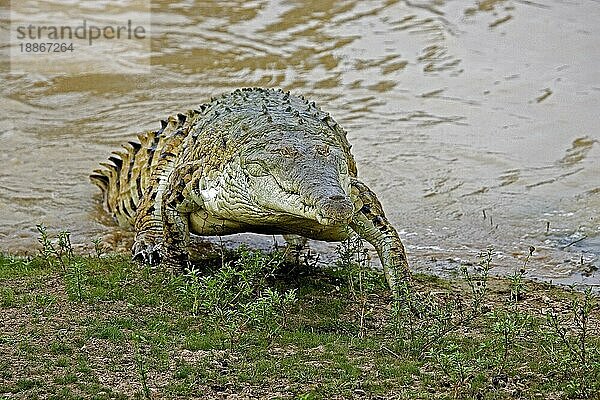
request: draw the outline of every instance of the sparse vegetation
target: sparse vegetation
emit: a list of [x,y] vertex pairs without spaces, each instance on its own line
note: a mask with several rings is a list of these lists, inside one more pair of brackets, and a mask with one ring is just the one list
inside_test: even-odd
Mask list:
[[393,398],[414,399],[439,398],[476,399],[549,398],[597,399],[600,392],[600,349],[598,300],[589,290],[583,294],[523,280],[528,258],[517,268],[515,276],[504,279],[493,278],[494,251],[488,248],[472,265],[462,268],[462,278],[451,281],[417,274],[411,285],[402,286],[397,296],[392,296],[381,273],[370,268],[368,255],[360,241],[349,240],[338,247],[339,261],[329,267],[304,273],[298,266],[287,265],[282,253],[264,253],[244,248],[233,251],[224,250],[185,275],[175,276],[168,272],[129,262],[128,255],[106,254],[100,242],[94,242],[94,255],[73,255],[69,234],[60,232],[56,237],[40,226],[40,256],[24,258],[0,254],[0,398],[223,398],[236,394],[243,398]]

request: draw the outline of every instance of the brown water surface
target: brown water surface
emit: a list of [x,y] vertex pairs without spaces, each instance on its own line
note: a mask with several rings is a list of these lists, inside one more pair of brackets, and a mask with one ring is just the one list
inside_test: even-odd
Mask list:
[[[193,107],[215,95],[246,86],[281,87],[315,100],[347,129],[362,179],[379,194],[389,217],[402,234],[414,269],[448,273],[456,272],[461,262],[474,260],[478,252],[492,245],[497,252],[496,271],[504,274],[521,265],[531,245],[537,248],[529,262],[528,275],[560,282],[600,286],[599,262],[600,248],[600,148],[598,127],[600,104],[600,2],[588,0],[508,1],[495,0],[475,1],[205,1],[152,1],[152,74],[143,74],[143,67],[127,62],[122,73],[86,73],[85,64],[57,73],[10,73],[7,57],[2,58],[0,121],[0,249],[6,251],[30,251],[36,243],[36,223],[71,231],[75,243],[89,243],[98,236],[115,243],[119,232],[101,210],[97,189],[88,182],[88,173],[133,133],[158,126],[159,118]],[[77,2],[32,2],[30,9],[15,16],[25,24],[50,11],[56,19],[90,11]],[[116,11],[109,1],[95,1],[94,13],[136,12],[124,7]],[[249,238],[256,243],[268,243],[272,238]]]

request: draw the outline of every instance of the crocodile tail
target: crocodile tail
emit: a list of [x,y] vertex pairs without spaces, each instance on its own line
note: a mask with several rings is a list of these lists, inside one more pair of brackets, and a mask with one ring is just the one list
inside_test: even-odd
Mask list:
[[110,213],[114,215],[120,225],[125,226],[132,225],[135,217],[135,213],[144,188],[141,184],[142,167],[141,162],[143,156],[147,151],[143,144],[154,141],[157,132],[148,132],[137,136],[141,142],[131,141],[124,145],[122,151],[114,151],[107,161],[99,164],[104,168],[94,170],[90,177],[91,182],[100,188],[102,192],[105,206]]
[[121,226],[133,226],[136,212],[147,190],[150,190],[157,175],[162,173],[164,158],[160,156],[166,152],[170,154],[177,153],[191,119],[198,113],[190,110],[187,115],[180,114],[165,121],[161,121],[161,129],[154,131],[148,131],[137,135],[139,141],[131,141],[122,146],[125,151],[114,151],[108,161],[100,164],[103,168],[94,170],[89,179],[102,190],[105,207],[116,219]]

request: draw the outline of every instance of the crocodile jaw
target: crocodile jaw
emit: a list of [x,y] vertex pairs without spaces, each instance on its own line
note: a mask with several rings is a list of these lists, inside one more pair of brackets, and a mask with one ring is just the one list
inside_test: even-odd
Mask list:
[[296,193],[288,191],[278,185],[275,179],[268,178],[258,180],[249,186],[253,202],[261,211],[267,211],[273,214],[281,214],[318,222],[322,226],[338,226],[347,224],[352,217],[354,211],[353,204],[348,196],[341,186],[331,187],[321,193]]
[[348,196],[349,188],[349,178],[347,190],[343,188],[346,179],[340,179],[341,183],[330,184],[310,185],[300,188],[300,193],[284,189],[273,176],[267,176],[255,177],[246,175],[239,164],[234,163],[224,169],[220,175],[202,178],[195,192],[194,200],[211,215],[245,224],[268,225],[285,224],[292,220],[303,220],[312,221],[326,227],[346,225],[352,217],[354,212],[353,204]]

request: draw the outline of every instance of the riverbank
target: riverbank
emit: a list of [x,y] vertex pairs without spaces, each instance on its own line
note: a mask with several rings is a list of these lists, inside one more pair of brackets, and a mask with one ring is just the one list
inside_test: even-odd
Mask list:
[[394,302],[381,274],[369,268],[360,243],[347,242],[338,247],[339,260],[323,270],[309,261],[287,263],[280,253],[265,253],[246,249],[224,250],[204,258],[201,271],[181,276],[129,262],[128,255],[104,254],[100,242],[90,255],[73,255],[65,233],[54,240],[42,236],[43,249],[38,256],[26,258],[0,255],[0,399],[17,398],[244,398],[359,399],[499,398],[548,399],[575,398],[598,399],[600,388],[600,313],[597,296],[525,281],[519,273],[505,279],[492,278],[494,254],[488,251],[463,270],[462,277],[450,281],[419,274],[400,302]]

